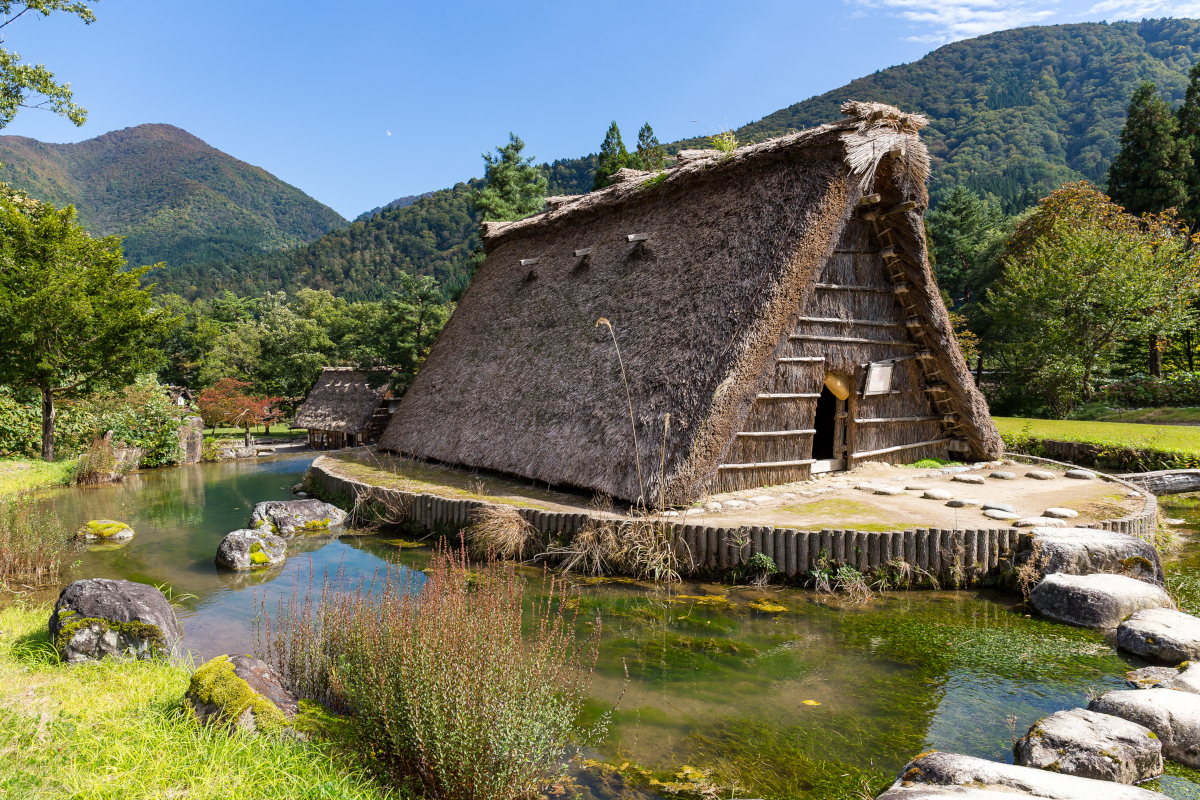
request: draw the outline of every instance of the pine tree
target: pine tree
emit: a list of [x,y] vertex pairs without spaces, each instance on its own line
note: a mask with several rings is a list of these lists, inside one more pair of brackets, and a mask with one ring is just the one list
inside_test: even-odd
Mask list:
[[533,157],[523,158],[521,153],[526,144],[519,137],[510,132],[509,144],[497,148],[497,154],[484,153],[486,185],[475,199],[475,207],[482,212],[485,221],[507,221],[516,220],[540,212],[544,206],[547,189],[547,178],[543,172],[532,165]]
[[593,191],[609,186],[613,183],[612,177],[620,168],[629,166],[631,157],[622,141],[620,131],[614,119],[610,125],[600,151],[593,187]]
[[1154,83],[1144,82],[1134,93],[1128,107],[1127,121],[1120,138],[1121,148],[1109,169],[1108,194],[1131,214],[1157,213],[1169,208],[1185,209],[1188,203],[1187,179],[1194,163],[1186,141],[1178,138],[1179,123],[1168,104],[1159,94]]
[[1192,158],[1192,166],[1188,173],[1187,182],[1189,196],[1187,204],[1182,211],[1182,215],[1194,231],[1200,226],[1200,62],[1189,71],[1189,82],[1184,102],[1176,112],[1179,125],[1179,139]]
[[660,170],[664,168],[665,162],[664,150],[650,125],[647,121],[639,131],[637,153],[643,169],[654,170]]

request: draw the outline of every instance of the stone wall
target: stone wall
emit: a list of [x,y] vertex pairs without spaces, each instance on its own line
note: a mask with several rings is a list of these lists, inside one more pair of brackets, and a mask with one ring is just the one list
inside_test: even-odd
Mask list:
[[[702,572],[724,571],[745,563],[757,552],[768,554],[787,577],[806,574],[823,555],[829,561],[853,566],[862,571],[877,570],[898,560],[944,584],[967,585],[993,573],[1017,551],[1022,530],[1013,528],[951,530],[918,528],[887,532],[869,532],[845,529],[801,530],[759,526],[728,527],[666,522],[685,567]],[[473,510],[485,505],[485,501],[446,498],[377,487],[337,474],[334,459],[318,456],[308,472],[323,496],[343,495],[352,502],[369,493],[388,495],[389,504],[404,509],[406,520],[430,529],[443,525],[453,530],[468,526]],[[547,538],[569,539],[591,521],[588,513],[568,513],[518,507],[517,512]],[[1149,495],[1140,515],[1078,526],[1119,531],[1143,538],[1152,537],[1157,525],[1157,502]],[[609,520],[619,525],[633,524],[631,519]],[[1136,489],[1109,475],[1102,478]]]

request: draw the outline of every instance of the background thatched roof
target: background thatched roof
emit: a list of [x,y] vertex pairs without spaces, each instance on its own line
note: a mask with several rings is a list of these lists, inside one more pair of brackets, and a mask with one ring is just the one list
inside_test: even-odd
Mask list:
[[364,374],[348,367],[338,368],[325,368],[320,377],[298,410],[291,426],[298,428],[314,429],[353,434],[361,432],[367,425],[388,389],[386,384],[377,388],[369,387]]
[[[674,502],[698,496],[746,416],[773,361],[778,344],[794,326],[836,241],[878,169],[891,197],[918,201],[918,208],[904,215],[921,292],[936,324],[949,324],[926,260],[921,224],[929,159],[916,131],[922,120],[886,107],[873,107],[851,119],[723,154],[702,151],[661,173],[623,172],[616,186],[576,198],[553,198],[548,211],[515,223],[484,223],[486,258],[380,442],[382,449],[602,491],[619,498],[656,500],[661,495]],[[976,451],[995,450],[999,440],[948,329],[940,347],[950,381],[961,391]],[[609,320],[623,359],[624,378],[612,336],[598,318]],[[633,234],[648,234],[644,241],[628,241]]]

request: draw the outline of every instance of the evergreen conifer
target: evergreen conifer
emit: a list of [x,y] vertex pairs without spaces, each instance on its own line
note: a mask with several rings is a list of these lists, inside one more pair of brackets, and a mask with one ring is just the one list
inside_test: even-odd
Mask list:
[[521,154],[525,144],[519,137],[510,132],[510,144],[497,148],[497,154],[484,153],[486,185],[475,198],[475,207],[483,213],[484,221],[512,221],[540,212],[544,206],[547,189],[547,179],[544,173],[532,164],[533,157],[524,158]]
[[630,165],[631,157],[622,141],[620,131],[614,119],[610,125],[600,151],[593,187],[593,191],[607,187],[613,183],[612,177],[619,169]]
[[1169,208],[1185,209],[1188,202],[1187,180],[1193,164],[1188,143],[1178,137],[1179,124],[1169,105],[1159,94],[1154,83],[1144,82],[1134,93],[1128,107],[1127,121],[1120,137],[1121,147],[1109,170],[1108,194],[1128,212],[1136,215],[1161,212]]
[[652,170],[660,170],[664,168],[665,162],[664,150],[650,125],[647,121],[639,131],[637,153],[643,169]]
[[1184,102],[1176,112],[1179,125],[1178,136],[1184,147],[1191,154],[1192,164],[1187,177],[1188,201],[1181,214],[1194,231],[1200,226],[1200,62],[1189,70],[1189,82]]

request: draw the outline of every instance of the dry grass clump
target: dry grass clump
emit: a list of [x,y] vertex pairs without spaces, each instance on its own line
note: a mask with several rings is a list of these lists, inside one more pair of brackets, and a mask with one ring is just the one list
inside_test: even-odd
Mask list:
[[1032,591],[1045,575],[1045,569],[1049,561],[1049,556],[1041,551],[1041,543],[1035,540],[1029,557],[1015,569],[1017,582],[1025,603],[1029,602]]
[[74,482],[82,485],[104,483],[119,479],[122,471],[119,457],[113,444],[110,433],[104,436],[95,438],[90,446],[81,451],[75,467]]
[[551,543],[544,555],[565,572],[579,572],[590,575],[620,574],[658,582],[676,582],[680,580],[682,567],[677,550],[677,543],[668,526],[651,519],[599,521],[593,519],[566,544]]
[[570,612],[565,582],[548,576],[523,632],[522,594],[524,583],[512,566],[492,562],[472,570],[462,555],[442,548],[434,556],[424,575],[393,566],[370,581],[351,582],[341,573],[325,581],[318,598],[293,596],[273,618],[263,613],[256,629],[259,654],[279,669],[290,689],[350,716],[354,730],[351,742],[375,773],[392,785],[409,787],[437,800],[532,800],[561,777],[569,760],[602,735],[607,714],[596,728],[584,729],[575,724],[584,707],[598,653],[600,620],[586,640],[577,638],[575,612]]
[[0,501],[0,586],[10,591],[38,588],[58,583],[67,551],[73,539],[73,532],[68,530],[54,513],[28,494],[16,494]]
[[470,554],[476,558],[494,557],[499,559],[522,561],[532,556],[537,548],[539,536],[537,529],[523,518],[515,509],[509,506],[486,504],[472,513],[470,525],[463,531]]

